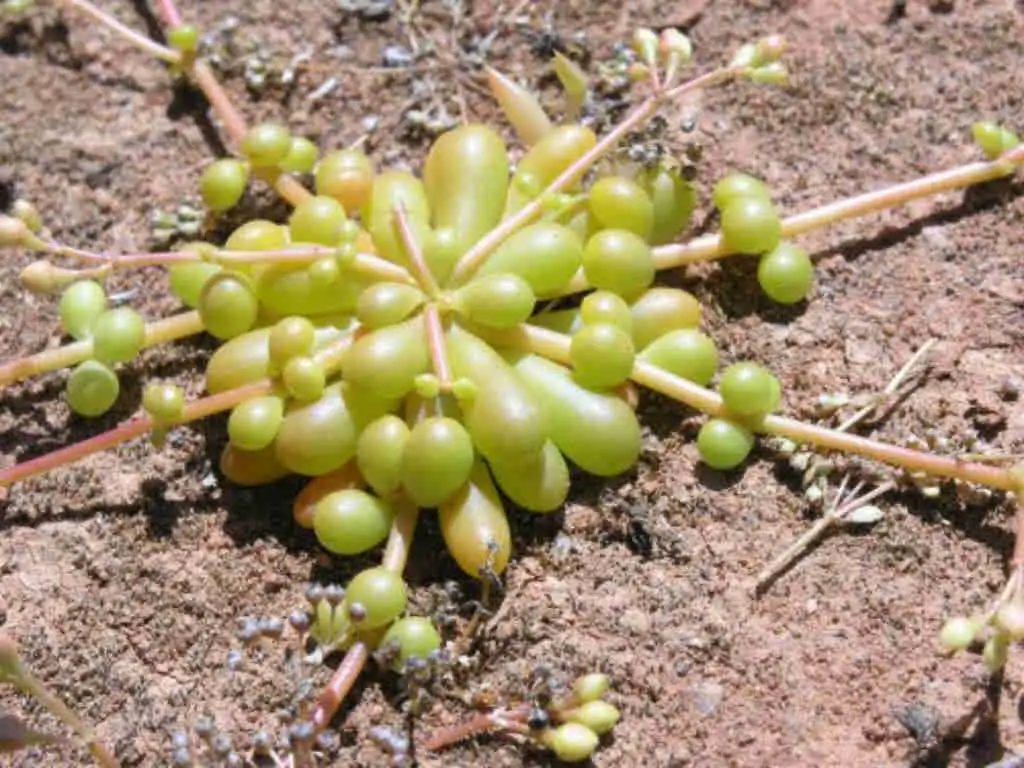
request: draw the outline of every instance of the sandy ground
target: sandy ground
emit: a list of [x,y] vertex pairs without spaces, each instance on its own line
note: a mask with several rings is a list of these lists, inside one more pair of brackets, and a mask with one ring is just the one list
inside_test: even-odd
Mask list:
[[[740,473],[695,472],[698,418],[665,400],[645,396],[646,449],[636,473],[607,483],[581,478],[563,513],[544,519],[514,516],[516,558],[507,573],[506,596],[454,694],[516,698],[539,662],[567,677],[597,669],[611,674],[623,720],[592,760],[596,766],[979,766],[1024,751],[1021,657],[1015,655],[1002,682],[989,686],[978,657],[943,659],[934,638],[945,617],[983,608],[1002,583],[1012,541],[1012,508],[999,497],[967,504],[947,487],[938,500],[907,492],[884,498],[884,521],[864,533],[831,536],[756,601],[746,587],[761,568],[809,525],[815,513],[800,491],[800,475],[765,449]],[[0,509],[0,627],[19,641],[35,671],[92,721],[126,766],[168,765],[171,734],[210,712],[241,746],[259,727],[274,731],[299,682],[281,646],[255,652],[233,673],[225,665],[238,616],[286,616],[310,580],[343,582],[367,561],[330,561],[291,519],[292,481],[259,494],[230,487],[213,469],[224,438],[222,419],[177,434],[162,452],[141,440],[14,488]],[[500,27],[488,61],[553,93],[544,55],[555,37],[600,61],[637,24],[680,24],[692,35],[701,67],[766,32],[783,32],[791,43],[792,87],[782,90],[736,86],[706,94],[693,135],[674,132],[683,115],[667,114],[672,137],[702,146],[699,176],[704,188],[731,167],[757,173],[771,184],[785,213],[974,159],[969,126],[984,117],[1021,125],[1024,6],[1011,0],[908,4],[905,17],[891,21],[888,2],[682,1],[673,3],[529,3],[527,25]],[[979,437],[995,450],[1024,449],[1024,261],[1024,187],[1018,179],[937,197],[801,238],[819,263],[817,289],[808,305],[782,310],[760,295],[749,264],[735,259],[664,278],[698,293],[724,360],[755,359],[771,366],[783,381],[787,414],[810,418],[819,394],[877,391],[927,338],[937,339],[929,377],[873,432],[896,442],[935,434],[961,445]],[[198,170],[216,148],[195,95],[171,88],[162,67],[84,20],[42,7],[20,21],[0,20],[0,208],[19,196],[33,200],[58,239],[99,250],[156,248],[149,216],[193,199]],[[234,16],[241,36],[269,54],[272,84],[260,95],[245,88],[244,56],[230,58],[227,85],[249,119],[279,118],[328,147],[352,141],[375,121],[368,147],[378,162],[418,162],[426,141],[406,115],[409,108],[493,116],[465,50],[508,18],[496,3],[424,3],[412,26],[343,14],[336,3],[212,0],[184,5],[185,15],[211,30]],[[49,375],[0,392],[0,462],[22,461],[108,428],[137,409],[141,381],[156,377],[182,382],[196,396],[208,341],[147,352],[124,378],[122,403],[98,423],[71,418],[60,398],[62,375]],[[23,295],[16,279],[25,255],[0,260],[0,355],[10,358],[60,343],[54,302]],[[386,758],[365,736],[372,725],[401,726],[394,680],[375,672],[365,677],[341,719],[334,765],[385,765]],[[444,556],[435,527],[422,529],[408,574],[421,610],[437,605],[464,616],[476,591]],[[428,766],[550,765],[549,756],[502,739],[487,739],[421,760]],[[150,317],[175,309],[155,269],[117,280]],[[467,706],[444,697],[420,720],[423,734],[467,716]],[[386,47],[416,42],[424,53],[412,70],[381,72]],[[84,765],[83,752],[27,752],[0,765]],[[32,701],[2,694],[0,706],[43,728],[57,728]],[[124,22],[145,29],[142,3],[104,2]],[[272,76],[305,51],[313,62],[286,88]],[[952,725],[987,698],[999,709],[959,732]],[[238,215],[284,215],[267,194],[259,194]],[[331,77],[335,90],[310,98]],[[446,5],[464,8],[454,22]]]

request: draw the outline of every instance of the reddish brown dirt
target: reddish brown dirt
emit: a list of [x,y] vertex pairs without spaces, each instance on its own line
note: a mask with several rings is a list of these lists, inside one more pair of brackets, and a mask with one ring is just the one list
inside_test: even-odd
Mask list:
[[[884,499],[885,520],[867,533],[831,536],[756,601],[746,591],[751,578],[813,518],[794,471],[765,451],[743,472],[726,475],[694,470],[696,417],[653,396],[641,408],[650,432],[648,450],[636,474],[606,483],[583,481],[562,514],[543,520],[515,517],[516,551],[499,617],[474,656],[464,691],[514,697],[540,661],[569,677],[597,669],[611,674],[623,721],[593,759],[598,766],[816,766],[983,765],[1024,751],[1021,655],[1013,654],[993,719],[949,729],[986,698],[986,677],[976,655],[946,661],[936,651],[935,633],[949,615],[981,610],[1001,586],[1013,539],[1011,507],[999,499],[967,507],[947,490],[934,502],[909,493]],[[289,517],[295,484],[260,493],[232,489],[210,463],[224,442],[222,421],[182,431],[161,453],[142,440],[14,488],[0,511],[0,628],[18,640],[36,673],[92,721],[125,765],[168,765],[170,734],[208,711],[241,742],[257,728],[274,728],[296,684],[280,647],[251,655],[235,674],[224,666],[238,616],[287,614],[310,579],[344,581],[361,563],[329,561]],[[685,23],[706,66],[764,32],[782,32],[792,42],[793,86],[787,90],[734,86],[705,96],[696,139],[704,146],[703,181],[737,167],[766,177],[786,213],[973,159],[969,125],[982,117],[1020,124],[1024,8],[1010,0],[937,3],[909,0],[906,17],[888,24],[889,2],[711,2],[531,3],[527,11],[537,31],[549,9],[553,28],[568,38],[579,31],[599,59],[636,24]],[[667,278],[695,289],[726,361],[749,357],[770,364],[784,382],[787,413],[807,417],[819,394],[879,389],[928,336],[938,339],[932,374],[876,432],[896,442],[933,430],[955,441],[979,433],[997,450],[1024,449],[1024,400],[1014,391],[1024,379],[1024,197],[1020,180],[942,196],[801,238],[819,256],[818,286],[807,308],[779,310],[759,295],[747,265],[733,261]],[[0,25],[0,205],[19,195],[34,201],[59,240],[96,249],[153,248],[148,217],[153,208],[171,210],[192,195],[198,168],[211,153],[192,96],[171,89],[162,67],[85,20],[44,8]],[[385,44],[435,39],[439,50],[417,75],[455,115],[463,98],[470,115],[492,115],[473,77],[451,78],[455,36],[487,35],[504,16],[495,3],[466,4],[466,19],[453,27],[440,3],[424,3],[412,32],[398,23],[345,20],[334,2],[186,2],[185,14],[210,29],[230,15],[280,62],[308,49],[314,63],[289,90],[249,95],[239,75],[226,82],[248,118],[280,117],[328,147],[356,139],[368,114],[381,118],[369,148],[381,162],[418,157],[424,142],[402,130],[401,110],[414,101],[410,76],[376,71]],[[136,394],[100,423],[72,419],[59,399],[62,377],[50,375],[0,393],[0,461],[8,463],[48,451],[112,425],[138,407]],[[26,254],[0,262],[2,357],[29,353],[59,343],[54,302],[25,296],[17,284]],[[371,675],[343,719],[337,765],[386,765],[365,734],[373,724],[401,725],[392,682]],[[146,353],[123,383],[129,394],[153,376],[188,383],[193,395],[208,343]],[[549,765],[547,754],[495,738],[421,760],[425,766]],[[410,574],[419,606],[428,606],[429,586],[458,576],[429,525],[419,540]],[[537,84],[545,65],[518,30],[500,32],[490,61]],[[151,317],[174,309],[158,272],[119,279]],[[5,765],[83,765],[83,752],[28,751]],[[423,717],[422,733],[463,718],[467,707],[446,698]],[[2,694],[0,711],[17,711],[38,727],[58,729],[33,701]],[[143,3],[103,2],[127,23],[144,29]],[[338,89],[315,103],[307,96],[331,76]],[[259,196],[248,212],[267,211],[270,196]]]

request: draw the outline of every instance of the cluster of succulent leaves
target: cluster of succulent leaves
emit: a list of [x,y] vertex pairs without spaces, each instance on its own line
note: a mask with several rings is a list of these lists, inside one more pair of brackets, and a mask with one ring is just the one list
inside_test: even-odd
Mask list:
[[[170,287],[186,306],[197,308],[205,329],[223,342],[206,367],[207,390],[214,394],[272,377],[278,386],[233,408],[221,468],[232,481],[253,486],[294,472],[315,478],[296,504],[297,518],[334,554],[359,554],[383,542],[400,500],[435,509],[451,555],[469,575],[500,574],[508,562],[511,538],[501,494],[523,509],[541,513],[560,508],[569,490],[568,460],[587,472],[610,477],[630,469],[640,454],[640,428],[625,386],[637,357],[703,385],[716,374],[718,356],[713,341],[699,330],[700,304],[681,289],[655,287],[652,245],[670,241],[685,229],[696,200],[691,185],[668,167],[610,171],[550,202],[543,217],[511,234],[467,280],[452,275],[460,259],[480,238],[538,196],[548,184],[596,144],[592,130],[576,123],[553,127],[526,152],[511,174],[508,150],[496,130],[471,123],[440,136],[426,157],[421,178],[403,170],[377,170],[360,149],[341,149],[298,169],[315,172],[316,194],[297,205],[286,224],[252,220],[233,231],[221,250],[207,242],[186,245],[203,259],[170,265]],[[142,316],[128,307],[109,308],[100,283],[79,280],[64,289],[60,318],[70,336],[92,339],[93,358],[73,371],[66,390],[71,408],[86,417],[103,413],[117,400],[117,378],[111,366],[133,358],[145,342]],[[738,251],[763,254],[759,274],[768,294],[784,301],[800,301],[810,287],[812,268],[805,252],[779,240],[779,221],[762,182],[734,173],[714,187],[725,235]],[[778,381],[760,366],[743,362],[725,370],[721,392],[736,419],[711,420],[697,442],[707,463],[723,469],[740,464],[754,441],[746,422],[775,409],[779,401]],[[203,173],[203,197],[218,211],[240,200],[248,165],[288,171],[307,143],[276,124],[252,127],[242,146],[245,160],[217,160]],[[494,332],[513,330],[525,322],[572,333],[571,368],[490,338]],[[172,425],[184,406],[180,388],[154,383],[144,392],[143,405],[159,424]],[[383,280],[355,270],[356,254],[371,252],[417,275],[412,247],[429,272],[417,280]],[[442,382],[434,371],[426,314],[436,311],[452,379]],[[580,271],[595,289],[573,309],[551,310],[544,302],[561,296]],[[300,261],[219,261],[221,252],[286,252]],[[397,601],[385,617],[362,626],[389,623],[405,606]],[[402,232],[395,212],[402,211],[413,246]]]

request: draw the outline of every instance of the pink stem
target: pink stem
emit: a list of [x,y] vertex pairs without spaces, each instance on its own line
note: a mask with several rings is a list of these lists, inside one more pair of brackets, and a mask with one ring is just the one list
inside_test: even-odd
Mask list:
[[171,28],[174,28],[182,25],[182,18],[173,0],[158,0],[157,7],[159,13],[163,20],[165,25]]

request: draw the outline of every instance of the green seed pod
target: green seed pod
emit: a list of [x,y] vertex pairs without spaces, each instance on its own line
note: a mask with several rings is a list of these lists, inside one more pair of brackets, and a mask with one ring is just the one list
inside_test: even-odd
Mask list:
[[208,360],[206,371],[206,389],[211,394],[215,394],[266,378],[269,374],[270,362],[268,350],[268,339],[271,332],[270,328],[261,328],[236,337],[219,347]]
[[289,474],[289,470],[279,462],[272,446],[256,452],[248,452],[228,443],[222,452],[219,463],[219,468],[222,474],[235,484],[248,487],[264,485],[278,481]]
[[614,706],[602,700],[594,700],[582,704],[578,707],[563,713],[562,717],[567,721],[583,725],[599,735],[609,732],[614,727],[621,717],[619,710]]
[[412,428],[403,451],[401,469],[402,486],[408,496],[417,506],[429,508],[439,506],[467,482],[474,462],[474,448],[469,433],[458,421],[445,417],[430,417],[419,422]]
[[516,274],[508,273],[479,276],[452,294],[453,306],[468,319],[481,325],[500,329],[513,327],[529,319],[534,309],[536,298],[528,282]]
[[228,421],[228,434],[232,444],[246,451],[258,451],[270,445],[274,440],[282,423],[284,415],[284,401],[274,394],[250,399],[240,404],[233,409]]
[[293,357],[304,356],[311,353],[316,339],[316,329],[312,322],[307,318],[299,316],[291,316],[280,319],[270,330],[268,341],[268,349],[270,360],[273,366],[277,368],[283,367]]
[[590,187],[587,206],[591,217],[600,229],[620,229],[630,231],[646,240],[650,237],[654,222],[654,208],[651,200],[643,188],[631,179],[617,176],[608,176],[598,180]]
[[585,296],[580,306],[580,318],[583,324],[587,325],[600,324],[609,324],[615,326],[628,333],[632,332],[633,320],[630,307],[622,297],[610,291],[594,291]]
[[282,464],[295,473],[314,476],[325,474],[343,465],[355,455],[357,437],[362,428],[375,419],[397,407],[397,402],[361,390],[347,381],[326,387],[322,396],[318,401],[308,404],[291,406],[287,411],[274,444],[277,457]]
[[259,301],[248,277],[239,272],[225,270],[213,275],[206,281],[199,299],[198,308],[205,330],[212,335],[223,340],[232,339],[250,330],[256,324],[259,314]]
[[603,697],[609,688],[610,682],[607,675],[599,673],[590,673],[580,677],[573,683],[573,692],[579,701],[583,703],[597,700]]
[[399,489],[402,479],[402,461],[410,430],[405,421],[392,414],[387,414],[369,424],[359,436],[356,448],[356,458],[359,470],[369,486],[382,496],[389,496]]
[[311,172],[317,163],[318,153],[318,148],[311,140],[293,135],[288,153],[280,165],[281,170],[291,173],[303,174]]
[[231,157],[213,161],[204,170],[200,178],[200,194],[203,200],[212,211],[223,212],[233,208],[241,199],[249,182],[249,167],[244,163]]
[[[362,571],[353,578],[347,587],[343,607],[353,624],[363,631],[385,626],[394,621],[405,609],[408,597],[407,588],[400,575],[381,567],[376,567]],[[352,610],[355,605],[360,606],[361,611]]]
[[743,425],[722,418],[713,418],[706,422],[698,432],[697,447],[703,462],[715,469],[724,471],[733,469],[738,466],[746,459],[753,447],[755,440],[753,433]]
[[323,367],[312,358],[304,356],[298,356],[290,359],[285,365],[282,372],[282,382],[289,395],[298,401],[307,402],[317,400],[321,396],[326,385],[326,374]]
[[72,372],[66,384],[65,394],[70,409],[76,414],[86,417],[97,417],[107,412],[116,402],[120,391],[118,377],[112,369],[100,362],[93,360],[86,360],[77,366]]
[[441,637],[430,618],[409,616],[398,620],[387,631],[380,643],[381,648],[392,647],[396,653],[392,663],[392,670],[398,673],[409,658],[425,659],[433,652],[441,648]]
[[[456,244],[453,248],[456,259],[500,221],[507,194],[509,171],[506,149],[501,137],[489,126],[469,123],[442,134],[433,144],[424,163],[423,179],[434,228],[438,230],[451,230]],[[443,284],[448,274],[435,272],[435,278]]]
[[631,306],[632,327],[633,339],[637,349],[643,350],[654,341],[672,331],[689,328],[697,328],[701,320],[701,305],[693,295],[686,291],[679,289],[655,287],[643,293]]
[[91,280],[79,280],[68,285],[62,293],[59,305],[59,311],[62,327],[69,335],[78,340],[90,338],[93,323],[107,308],[107,298],[105,290],[99,283]]
[[995,616],[995,624],[1014,641],[1024,639],[1024,602],[1015,597],[1000,606]]
[[148,383],[143,391],[142,405],[145,411],[157,422],[161,424],[171,424],[180,419],[184,406],[184,394],[182,388],[176,385],[167,383]]
[[542,137],[526,154],[518,164],[509,189],[505,214],[515,213],[539,195],[556,178],[596,144],[596,137],[592,130],[581,125],[570,124],[557,127]]
[[742,254],[761,254],[772,250],[779,244],[781,236],[781,221],[771,201],[760,197],[741,197],[731,200],[721,211],[721,234],[725,245],[729,250]]
[[265,308],[280,315],[316,315],[353,312],[360,294],[368,284],[367,279],[341,271],[333,282],[326,282],[313,276],[308,268],[283,263],[268,266],[261,269],[256,280],[256,292]]
[[276,166],[285,159],[291,147],[291,135],[286,126],[270,122],[265,122],[253,126],[248,130],[242,140],[240,147],[241,153],[247,157],[255,167],[272,167]]
[[315,174],[315,187],[317,195],[324,195],[334,198],[349,212],[360,210],[369,200],[375,174],[373,164],[360,149],[346,149],[329,153],[323,157],[317,166]]
[[125,363],[135,357],[141,350],[145,342],[146,334],[145,321],[137,311],[128,307],[121,307],[104,311],[98,315],[91,325],[91,331],[93,346],[93,356],[102,363]]
[[552,440],[568,458],[589,473],[601,476],[619,475],[635,464],[640,454],[640,428],[635,414],[628,404],[614,394],[590,391],[575,381],[572,372],[562,366],[535,355],[522,355],[514,364],[514,369],[543,407],[543,421]]
[[544,738],[545,743],[555,754],[558,759],[567,763],[582,762],[590,757],[598,745],[599,739],[597,734],[589,728],[579,723],[568,722],[546,732]]
[[693,328],[687,328],[670,332],[656,339],[640,352],[638,359],[656,366],[670,373],[703,386],[707,385],[714,376],[718,365],[718,354],[713,341],[703,333]]
[[448,334],[448,347],[449,357],[454,377],[468,379],[478,386],[473,397],[460,403],[464,416],[464,423],[471,435],[477,449],[488,459],[513,464],[537,455],[548,438],[541,408],[536,398],[500,355],[486,343],[454,324]]
[[581,266],[583,251],[583,241],[573,230],[563,225],[551,222],[541,222],[523,228],[504,241],[485,262],[478,272],[478,276],[507,273],[517,274],[529,283],[535,294],[541,298],[557,294],[573,277]]
[[477,460],[474,464],[469,482],[438,509],[438,518],[442,534],[448,548],[459,567],[467,574],[475,578],[480,578],[485,567],[497,575],[503,572],[508,562],[511,546],[511,536],[506,515],[499,496],[483,461]]
[[402,283],[386,282],[379,282],[371,285],[361,292],[355,310],[356,317],[365,328],[374,329],[400,323],[422,305],[425,299],[423,292],[414,286]]
[[342,238],[343,229],[347,220],[345,208],[331,196],[313,196],[299,203],[292,212],[288,222],[291,240],[295,242],[304,242],[330,246],[338,245]]
[[430,360],[422,317],[417,316],[402,323],[377,329],[361,337],[346,351],[342,361],[343,378],[384,398],[398,398],[412,392],[416,377],[430,369]]
[[380,255],[385,258],[406,267],[410,264],[395,218],[395,211],[399,205],[403,208],[414,238],[423,250],[427,251],[433,235],[430,229],[430,206],[423,182],[411,174],[403,171],[390,170],[378,175],[374,179],[368,200],[362,211],[362,219]]
[[236,229],[227,240],[224,246],[225,250],[238,252],[249,251],[269,251],[280,250],[288,246],[288,228],[266,220],[257,219],[247,222]]
[[314,532],[323,547],[334,554],[347,555],[361,554],[379,545],[387,538],[395,513],[388,503],[377,497],[357,489],[345,489],[328,494],[317,503],[313,517]]
[[[168,269],[171,291],[181,300],[183,304],[191,308],[196,308],[204,286],[212,276],[220,272],[223,268],[217,264],[206,262],[182,262],[170,265]],[[189,249],[187,245],[185,249]]]
[[618,386],[627,380],[632,372],[635,356],[635,351],[630,333],[610,323],[596,323],[585,325],[571,338],[570,357],[575,378],[578,382],[589,389],[605,389]]
[[598,232],[589,239],[584,250],[582,265],[586,277],[596,288],[612,291],[629,300],[639,296],[652,284],[655,274],[653,256],[649,245],[640,237],[630,231],[606,229]]
[[561,452],[552,440],[548,440],[537,455],[515,463],[508,463],[493,459],[488,462],[495,481],[506,496],[519,506],[529,511],[542,513],[554,511],[560,508],[566,500],[570,487],[569,469]]
[[653,207],[653,223],[649,240],[654,246],[673,242],[687,227],[697,203],[697,194],[691,184],[681,177],[677,171],[659,167],[642,173],[639,179],[640,186],[647,192]]

